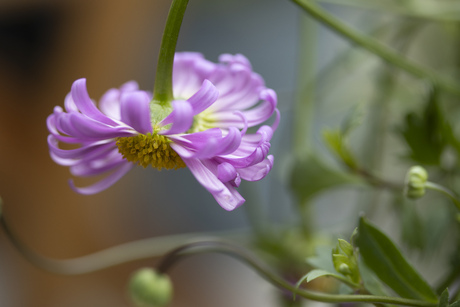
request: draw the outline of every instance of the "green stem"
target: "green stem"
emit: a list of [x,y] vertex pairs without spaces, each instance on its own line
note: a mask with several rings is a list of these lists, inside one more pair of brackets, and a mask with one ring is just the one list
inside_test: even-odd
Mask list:
[[321,8],[310,0],[291,0],[302,8],[313,17],[337,33],[360,46],[377,55],[387,62],[396,66],[417,77],[428,80],[435,86],[460,97],[460,84],[449,79],[446,79],[427,68],[421,66],[407,59],[383,44],[366,35],[362,34],[348,26]]
[[[306,16],[300,20],[298,56],[297,86],[298,90],[296,94],[295,105],[293,115],[292,136],[293,134],[292,149],[297,158],[302,158],[310,150],[312,146],[315,106],[315,75],[317,58],[316,55],[316,49],[314,45],[317,28],[317,25],[312,18]],[[305,86],[306,80],[311,80],[309,86]]]
[[286,289],[299,296],[315,301],[331,303],[360,302],[403,305],[407,306],[430,307],[437,306],[437,303],[394,297],[368,295],[342,295],[322,293],[303,289],[299,289],[276,274],[266,264],[262,262],[253,254],[239,246],[220,240],[206,241],[192,243],[184,245],[172,251],[164,257],[158,268],[159,273],[164,273],[180,260],[185,258],[190,255],[206,253],[216,253],[227,254],[244,262],[275,286]]
[[173,94],[172,75],[175,51],[180,29],[188,2],[188,0],[173,0],[171,5],[163,35],[159,54],[153,93],[153,100],[161,105],[167,104],[174,99]]
[[460,209],[460,202],[455,194],[446,188],[438,184],[431,182],[427,181],[425,184],[425,187],[429,189],[437,191],[442,193],[452,200],[453,202],[456,206],[459,211]]
[[32,250],[18,238],[8,225],[3,216],[0,216],[0,224],[9,240],[22,255],[26,259],[33,265],[46,271],[61,275],[79,275],[93,272],[136,260],[161,257],[168,251],[185,242],[194,242],[219,236],[224,236],[240,240],[240,238],[246,238],[243,232],[225,232],[213,234],[205,233],[197,233],[173,235],[135,241],[123,244],[102,250],[95,253],[76,258],[61,260],[49,258],[41,255]]

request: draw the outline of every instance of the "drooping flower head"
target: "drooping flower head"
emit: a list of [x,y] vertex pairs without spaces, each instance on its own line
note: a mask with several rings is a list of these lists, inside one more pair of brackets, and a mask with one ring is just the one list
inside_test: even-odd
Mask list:
[[[104,94],[97,107],[87,93],[85,78],[74,82],[64,104],[65,109],[57,106],[47,120],[49,132],[48,142],[52,159],[60,165],[69,166],[72,175],[82,177],[105,175],[103,179],[88,187],[76,187],[71,179],[70,186],[77,192],[83,194],[95,194],[111,186],[135,165],[150,166],[160,169],[177,169],[187,166],[196,178],[214,197],[225,210],[232,210],[244,203],[244,198],[236,191],[242,180],[256,181],[265,177],[273,166],[273,156],[268,154],[271,138],[279,123],[279,112],[276,107],[277,101],[276,93],[264,85],[264,80],[253,71],[248,60],[242,55],[221,55],[218,63],[211,63],[198,53],[176,53],[173,71],[173,81],[174,99],[171,104],[163,105],[152,102],[152,94],[138,89],[137,83],[129,82],[117,89],[111,89]],[[77,148],[61,149],[59,143],[75,144]],[[273,126],[263,125],[275,112]],[[247,133],[250,127],[259,127],[254,133]]]

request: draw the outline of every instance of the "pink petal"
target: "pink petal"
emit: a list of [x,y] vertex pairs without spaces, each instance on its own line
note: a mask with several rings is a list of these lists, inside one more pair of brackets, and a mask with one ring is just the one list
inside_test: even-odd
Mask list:
[[204,80],[202,85],[200,89],[191,97],[187,100],[191,105],[193,109],[193,115],[198,114],[205,110],[217,100],[219,93],[215,86],[208,80]]
[[153,132],[151,121],[150,112],[150,108],[149,103],[150,99],[146,93],[141,91],[135,91],[122,94],[120,101],[120,106],[121,120],[125,123],[133,128],[138,132],[144,134]]
[[164,119],[159,124],[163,126],[173,123],[169,130],[162,131],[158,134],[166,135],[171,134],[176,134],[186,132],[191,126],[193,122],[193,109],[189,102],[182,100],[176,100],[172,102],[173,106],[173,111]]
[[242,179],[249,181],[257,181],[262,179],[269,173],[273,166],[274,158],[271,154],[265,160],[257,164],[244,168],[242,168],[238,169],[238,173],[239,173]]
[[86,79],[82,78],[84,79],[79,79],[74,82],[71,89],[71,93],[73,100],[75,104],[82,113],[91,118],[97,121],[104,123],[108,125],[116,125],[116,123],[105,115],[98,109],[96,107],[90,98],[87,91],[86,86]]
[[113,173],[112,173],[103,179],[92,185],[87,187],[80,188],[75,186],[73,180],[69,180],[69,184],[72,189],[76,192],[80,194],[87,195],[95,194],[104,190],[108,188],[118,181],[122,177],[135,165],[127,161],[116,168]]

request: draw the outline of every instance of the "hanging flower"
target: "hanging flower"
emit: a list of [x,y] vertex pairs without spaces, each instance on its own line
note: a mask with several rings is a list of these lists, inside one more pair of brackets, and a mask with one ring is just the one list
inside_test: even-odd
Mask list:
[[[225,210],[233,210],[245,202],[236,189],[242,180],[256,181],[265,177],[273,166],[273,156],[268,154],[271,138],[279,123],[279,112],[276,108],[277,98],[273,90],[265,87],[263,79],[253,71],[248,60],[242,55],[222,55],[219,63],[211,63],[198,53],[176,53],[173,71],[173,86],[175,100],[170,104],[164,105],[153,102],[151,93],[139,90],[135,82],[126,83],[119,89],[111,89],[105,93],[99,102],[98,109],[87,93],[85,78],[74,82],[70,92],[65,99],[65,110],[57,106],[47,120],[49,132],[48,141],[51,158],[60,165],[69,166],[72,175],[82,177],[104,175],[103,179],[88,187],[76,187],[71,179],[70,186],[77,192],[83,194],[98,193],[114,184],[136,164],[145,167],[149,165],[158,169],[177,169],[187,166],[196,178],[214,197]],[[275,112],[276,116],[272,126],[260,125],[269,119]],[[59,148],[59,143],[75,144],[77,148],[65,149]],[[248,127],[260,126],[255,133],[248,133]]]

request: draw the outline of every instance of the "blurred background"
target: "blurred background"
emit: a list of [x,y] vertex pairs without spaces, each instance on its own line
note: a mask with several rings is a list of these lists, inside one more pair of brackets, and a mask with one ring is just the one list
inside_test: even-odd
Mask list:
[[[137,80],[144,91],[153,89],[158,48],[171,0],[97,1],[79,1],[2,0],[0,4],[0,145],[0,194],[4,202],[4,213],[10,226],[26,244],[39,253],[53,258],[64,259],[81,256],[119,244],[145,238],[178,233],[228,230],[248,227],[247,215],[242,208],[230,213],[221,209],[209,193],[199,185],[186,168],[173,172],[136,168],[111,188],[94,196],[77,195],[69,187],[67,181],[70,177],[68,168],[56,165],[49,157],[46,141],[47,133],[45,121],[55,105],[62,105],[73,81],[83,77],[87,78],[88,90],[91,97],[97,101],[107,89],[119,86],[128,80]],[[231,1],[192,0],[189,4],[178,43],[178,51],[201,51],[210,61],[216,61],[221,53],[242,53],[249,58],[255,71],[264,77],[267,85],[278,92],[281,112],[288,110],[295,84],[295,68],[298,11],[290,2],[277,0]],[[126,284],[132,271],[145,265],[154,265],[155,261],[140,261],[81,276],[60,276],[40,270],[27,262],[9,243],[4,233],[0,231],[0,305],[8,307],[41,306],[130,306],[126,291]],[[271,300],[273,287],[261,281],[259,277],[232,259],[221,256],[201,256],[186,261],[172,272],[176,294],[172,306],[252,306]],[[264,199],[273,199],[267,205],[277,209],[269,213],[282,219],[288,216],[289,204],[279,180],[278,168],[264,182],[250,183],[241,190],[247,199],[264,191],[273,190]],[[282,136],[277,134],[272,145],[273,152],[290,150],[279,143]],[[255,290],[265,294],[260,297],[252,295]],[[85,181],[77,179],[76,185],[84,185]]]

